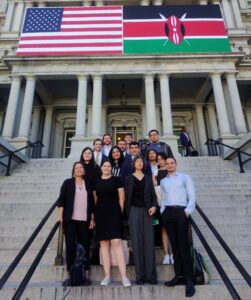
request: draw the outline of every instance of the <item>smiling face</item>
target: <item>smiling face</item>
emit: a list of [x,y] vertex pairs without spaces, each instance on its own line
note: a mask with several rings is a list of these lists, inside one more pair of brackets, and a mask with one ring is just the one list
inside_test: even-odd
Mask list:
[[92,158],[92,151],[90,149],[86,149],[88,150],[84,151],[83,155],[83,159],[86,163],[86,161],[90,161]]
[[118,160],[119,160],[120,156],[121,156],[120,151],[116,148],[115,147],[112,151],[112,157],[115,161]]
[[83,164],[77,163],[74,168],[74,176],[77,177],[83,177],[84,173],[84,169],[82,165]]
[[105,135],[103,139],[103,141],[104,145],[108,146],[112,144],[111,143],[112,141],[110,136],[109,135]]
[[102,146],[102,142],[100,141],[96,141],[94,144],[94,150],[97,152],[101,152]]
[[153,131],[149,134],[149,138],[152,143],[157,143],[159,139],[159,134],[155,131]]
[[136,171],[142,171],[144,166],[144,163],[142,158],[138,158],[138,160],[137,158],[134,164],[134,167]]
[[166,159],[166,168],[168,172],[172,172],[172,173],[176,171],[177,167],[177,164],[173,158],[170,158]]
[[123,153],[126,149],[126,142],[123,140],[122,140],[118,142],[117,145],[120,149]]
[[124,138],[126,142],[127,146],[128,145],[132,142],[132,136],[130,135],[125,135],[125,138]]
[[137,156],[138,155],[140,150],[138,145],[130,145],[130,149],[128,150],[130,150],[130,154],[133,156]]
[[108,161],[107,161],[101,166],[101,170],[102,174],[108,176],[106,175],[111,175],[111,173],[112,167],[110,162]]
[[156,161],[157,155],[155,151],[151,150],[150,150],[148,154],[149,160],[150,161]]
[[160,168],[164,167],[166,163],[165,159],[164,159],[160,156],[157,157],[157,162]]

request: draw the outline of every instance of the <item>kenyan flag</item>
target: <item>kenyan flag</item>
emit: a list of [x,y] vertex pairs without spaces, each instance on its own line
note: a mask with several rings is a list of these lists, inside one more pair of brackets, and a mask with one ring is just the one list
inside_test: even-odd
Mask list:
[[123,6],[123,54],[150,53],[179,53],[208,52],[231,52],[231,48],[225,28],[223,19],[218,5],[194,5],[190,6]]

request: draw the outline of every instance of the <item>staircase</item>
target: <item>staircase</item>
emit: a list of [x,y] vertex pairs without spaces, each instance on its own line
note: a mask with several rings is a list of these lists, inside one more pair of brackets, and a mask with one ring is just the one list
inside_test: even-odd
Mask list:
[[[73,161],[66,159],[36,159],[18,167],[10,177],[0,176],[0,278],[36,227],[38,223],[58,197],[60,187],[64,179],[70,177]],[[178,170],[190,174],[195,181],[197,193],[197,201],[208,217],[250,274],[251,268],[251,173],[240,174],[238,167],[227,161],[213,157],[201,157],[197,158],[179,158],[178,163]],[[102,266],[92,266],[91,271],[92,286],[73,288],[65,300],[75,299],[92,300],[139,300],[186,299],[184,286],[170,288],[164,287],[163,282],[172,278],[174,274],[172,266],[161,265],[162,257],[162,249],[156,248],[157,268],[159,284],[155,286],[148,285],[140,286],[134,284],[129,289],[121,286],[119,273],[116,267],[112,267],[112,277],[113,283],[107,287],[100,287],[99,282],[104,276]],[[66,276],[66,266],[54,267],[54,259],[56,255],[57,237],[57,232],[51,243],[23,295],[21,299],[30,300],[62,300],[65,293],[60,285]],[[0,293],[0,299],[11,299],[42,244],[55,223],[57,211],[55,211],[33,243],[28,251]],[[193,217],[202,232],[243,300],[251,299],[251,290],[245,282],[197,212],[194,212]],[[215,268],[212,264],[195,233],[193,237],[195,247],[206,258],[212,277],[211,285],[197,286],[195,295],[192,299],[215,300],[232,299]],[[134,266],[128,266],[128,274],[130,279],[135,282]]]

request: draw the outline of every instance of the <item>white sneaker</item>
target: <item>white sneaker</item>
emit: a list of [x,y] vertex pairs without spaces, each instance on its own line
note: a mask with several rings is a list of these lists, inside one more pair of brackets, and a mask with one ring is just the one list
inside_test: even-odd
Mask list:
[[130,287],[131,285],[131,284],[130,280],[126,277],[125,276],[122,280],[122,285],[125,287]]
[[173,254],[170,254],[170,264],[174,264]]
[[169,255],[165,255],[163,260],[162,264],[170,264],[170,256]]
[[111,281],[110,277],[107,277],[107,276],[101,281],[100,285],[102,286],[106,286],[110,284],[111,282]]

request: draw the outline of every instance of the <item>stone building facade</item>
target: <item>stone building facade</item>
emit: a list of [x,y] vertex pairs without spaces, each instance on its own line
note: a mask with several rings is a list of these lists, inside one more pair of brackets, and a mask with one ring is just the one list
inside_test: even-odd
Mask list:
[[124,137],[125,133],[130,132],[135,140],[147,138],[147,132],[155,127],[160,131],[161,139],[169,143],[176,154],[180,151],[178,143],[178,136],[182,127],[186,126],[195,147],[201,155],[207,155],[207,150],[204,144],[207,138],[219,139],[228,144],[236,143],[251,130],[251,62],[250,58],[251,42],[251,2],[244,0],[179,0],[178,5],[205,5],[212,4],[219,5],[223,16],[232,51],[228,53],[185,53],[134,55],[35,56],[29,57],[15,56],[26,8],[37,7],[125,5],[177,5],[177,0],[127,0],[87,1],[41,0],[37,1],[23,0],[1,0],[0,7],[0,135],[19,149],[29,141],[41,140],[45,146],[42,153],[42,157],[77,157],[84,146],[91,145],[94,138],[102,136],[106,132],[110,133],[115,141]]

